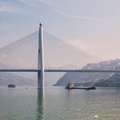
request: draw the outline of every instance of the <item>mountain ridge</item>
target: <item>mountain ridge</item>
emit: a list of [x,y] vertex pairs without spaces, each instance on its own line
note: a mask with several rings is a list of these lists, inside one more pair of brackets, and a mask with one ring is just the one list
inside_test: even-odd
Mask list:
[[[104,79],[104,80],[109,78],[115,74],[116,73],[69,73],[67,72],[64,76],[59,79],[56,84],[53,85],[58,86],[66,86],[68,82],[81,83],[79,82],[83,83],[81,82],[87,82],[94,81],[94,82],[99,80]],[[104,69],[120,69],[120,59],[116,59],[114,60],[102,61],[98,63],[89,63],[82,68],[83,70],[87,69],[90,70],[95,69],[97,70],[102,69],[106,70]]]
[[36,85],[36,81],[32,79],[28,78],[13,74],[14,73],[5,73],[1,72],[0,75],[0,86],[7,86],[9,84],[13,83],[17,85],[18,86],[27,86],[25,85],[30,86]]

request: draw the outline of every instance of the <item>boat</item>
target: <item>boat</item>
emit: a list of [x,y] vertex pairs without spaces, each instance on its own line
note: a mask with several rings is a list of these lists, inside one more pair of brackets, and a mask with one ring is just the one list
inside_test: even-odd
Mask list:
[[97,88],[95,86],[85,87],[78,87],[74,86],[74,83],[69,82],[65,88],[66,89],[80,89],[91,90],[95,90]]
[[9,84],[8,87],[11,88],[15,88],[17,86],[14,84]]

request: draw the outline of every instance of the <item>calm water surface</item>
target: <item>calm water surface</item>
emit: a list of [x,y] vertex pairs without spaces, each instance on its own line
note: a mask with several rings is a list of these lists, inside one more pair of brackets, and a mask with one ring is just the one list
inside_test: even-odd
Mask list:
[[[42,92],[37,90],[37,87],[28,87],[28,89],[25,89],[25,87],[10,88],[4,87],[0,87],[0,120],[97,120],[120,120],[120,117],[110,117],[110,115],[116,115],[120,115],[120,88],[98,88],[95,90],[86,91],[84,90],[67,90],[63,88],[65,87],[45,87],[45,90]],[[99,115],[99,117],[98,118],[94,118],[95,113]],[[109,115],[108,117],[100,117],[100,115]]]

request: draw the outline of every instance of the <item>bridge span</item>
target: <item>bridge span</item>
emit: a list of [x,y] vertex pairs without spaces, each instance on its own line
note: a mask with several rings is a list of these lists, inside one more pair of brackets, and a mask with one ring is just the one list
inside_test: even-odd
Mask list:
[[[101,70],[103,69],[99,70],[82,70],[78,69],[74,70],[70,70],[62,69],[64,70],[58,69],[51,70],[53,69],[49,70],[51,69],[47,69],[43,71],[46,72],[101,72],[112,73],[116,73],[120,72],[120,70]],[[0,69],[0,72],[41,72],[41,70],[37,69]]]
[[[49,38],[49,43],[45,45],[47,46],[45,50],[44,49],[43,32],[43,28],[41,23],[40,22],[39,31],[34,33],[30,35],[31,36],[27,36],[23,39],[21,39],[16,43],[15,41],[14,43],[0,49],[0,72],[37,72],[38,74],[38,88],[43,89],[44,87],[44,73],[47,72],[91,72],[89,73],[95,72],[114,73],[119,73],[120,71],[119,69],[116,69],[112,68],[108,70],[106,67],[103,69],[95,68],[91,70],[89,68],[83,69],[80,66],[86,65],[86,63],[92,63],[87,60],[84,60],[88,57],[90,57],[92,62],[93,62],[93,60],[86,52],[84,57],[83,52],[79,52],[80,55],[81,53],[81,56],[78,56],[78,53],[72,51],[73,49],[68,43],[69,53],[68,51],[67,53],[68,49],[66,49],[66,42],[62,43],[64,42],[59,41],[56,42],[54,39],[56,39],[56,37],[51,37],[48,33],[46,38]],[[52,55],[46,55],[45,52],[46,51],[50,52],[49,51],[51,50]],[[56,43],[55,45],[51,42],[52,38],[54,43]],[[33,47],[32,45],[38,45],[38,47]],[[68,57],[67,55],[72,55],[72,57]],[[77,57],[73,57],[73,55],[77,55]],[[75,51],[78,51],[78,49],[74,49]],[[78,63],[73,65],[72,63]],[[34,50],[34,52],[32,48],[36,49]],[[60,48],[56,50],[55,51],[56,48]],[[79,61],[76,62],[76,60],[79,60]],[[72,61],[74,62],[71,63],[71,60]],[[36,35],[34,36],[33,34],[34,34]],[[36,53],[36,54],[34,53],[35,51]],[[50,49],[53,48],[52,50]],[[35,54],[34,56],[32,55]],[[80,60],[79,59],[77,58],[80,58]],[[30,60],[33,59],[32,61]],[[61,58],[61,62],[60,60]],[[35,62],[35,66],[34,64]]]

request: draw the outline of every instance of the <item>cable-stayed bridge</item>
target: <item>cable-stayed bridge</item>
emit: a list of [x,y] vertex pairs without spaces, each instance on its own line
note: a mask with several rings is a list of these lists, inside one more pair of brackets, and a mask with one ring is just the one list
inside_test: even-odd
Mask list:
[[[83,68],[81,67],[87,63],[94,62],[96,62],[95,58],[86,53],[82,51],[80,51],[74,47],[59,39],[45,32],[43,32],[44,39],[43,37],[44,43],[44,65],[45,69],[53,70],[55,69],[59,69],[61,70],[66,69],[64,70],[74,69],[72,70]],[[39,31],[37,31],[23,38],[0,49],[0,69],[38,69],[38,47]]]
[[43,88],[44,86],[44,72],[120,72],[120,70],[83,70],[82,67],[88,63],[90,63],[97,62],[96,58],[81,50],[79,50],[63,41],[47,33],[48,32],[43,32],[42,27],[42,26],[40,23],[39,31],[37,31],[25,37],[6,46],[0,49],[0,72],[38,72],[38,88]]

